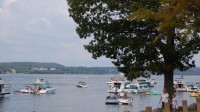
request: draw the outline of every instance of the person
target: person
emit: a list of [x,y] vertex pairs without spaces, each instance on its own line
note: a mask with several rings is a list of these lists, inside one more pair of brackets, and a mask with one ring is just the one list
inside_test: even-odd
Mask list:
[[176,95],[174,93],[172,96],[172,106],[173,112],[176,112],[174,111],[178,110],[178,102],[176,98]]
[[126,92],[128,91],[124,92],[123,98],[126,99],[128,99],[128,94],[127,96],[128,92]]
[[169,101],[169,94],[167,93],[165,88],[164,88],[161,96],[160,99],[159,103],[162,103],[162,109],[164,109],[164,103],[170,102]]

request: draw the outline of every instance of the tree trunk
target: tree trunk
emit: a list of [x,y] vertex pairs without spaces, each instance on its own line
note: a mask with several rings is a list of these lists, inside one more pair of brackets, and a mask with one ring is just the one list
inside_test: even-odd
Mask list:
[[164,78],[164,86],[169,94],[170,100],[171,102],[172,98],[172,94],[174,94],[174,90],[173,85],[174,87],[173,80],[174,82],[173,78],[174,72],[175,67],[174,64],[176,61],[175,47],[174,43],[175,33],[174,35],[175,28],[171,28],[168,33],[168,35],[166,47],[165,52],[163,56],[164,56],[165,65]]
[[172,100],[172,94],[174,94],[174,91],[173,84],[174,86],[173,81],[173,70],[171,70],[167,72],[164,74],[164,88],[166,88],[168,95],[169,93],[170,101]]

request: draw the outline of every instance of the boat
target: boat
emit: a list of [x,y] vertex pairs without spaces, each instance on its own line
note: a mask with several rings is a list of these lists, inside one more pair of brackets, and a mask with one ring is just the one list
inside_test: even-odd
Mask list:
[[33,89],[33,94],[51,94],[55,93],[55,88],[52,87],[48,84],[50,83],[42,83],[40,84],[31,84],[34,86]]
[[132,98],[128,96],[128,92],[124,92],[123,96],[122,96],[118,99],[118,103],[123,105],[127,105],[132,104],[133,98]]
[[44,84],[49,82],[44,80],[45,79],[40,79],[38,78],[34,84]]
[[196,91],[198,89],[193,82],[186,82],[185,86],[188,92]]
[[126,92],[122,94],[124,95],[122,96],[121,96],[117,93],[111,95],[106,97],[106,101],[105,104],[110,105],[119,105],[117,104],[123,105],[127,105],[132,104],[133,100],[133,98],[129,97],[127,92]]
[[79,82],[76,86],[80,88],[86,88],[87,86],[88,85],[84,82]]
[[108,93],[114,93],[119,92],[123,92],[125,84],[125,81],[112,81],[112,84],[111,82],[106,84],[109,84],[109,88]]
[[145,78],[143,77],[139,77],[139,79],[138,77],[134,83],[136,83],[143,84],[141,83],[145,84],[143,83],[148,84],[149,87],[152,88],[153,88],[155,84],[156,84],[158,83],[154,81],[154,79]]
[[27,87],[26,85],[24,89],[21,89],[15,92],[24,93],[32,93],[33,91],[31,86],[27,85]]
[[196,97],[200,96],[200,93],[199,93],[195,91],[191,92],[189,92],[189,96],[192,97]]
[[185,87],[185,86],[182,80],[174,80],[174,88],[176,92],[186,92],[187,90]]
[[195,88],[196,86],[199,91],[200,89],[200,82],[196,82],[195,84]]
[[6,92],[5,89],[5,83],[0,77],[0,98],[3,97],[5,96],[3,95],[10,94],[10,92]]
[[107,95],[105,104],[110,105],[117,105],[118,103],[118,98],[119,100],[118,96],[114,95],[116,96],[108,96]]
[[155,91],[147,91],[146,94],[149,95],[161,95],[161,94]]
[[176,80],[184,79],[183,74],[179,77],[175,77]]
[[123,105],[127,105],[132,104],[133,99],[131,98],[126,99],[122,98],[120,99],[118,99],[118,103]]
[[129,87],[129,84],[131,84],[131,82],[127,80],[123,73],[120,73],[119,77],[118,75],[114,77],[111,77],[111,80],[108,82],[105,83],[109,85],[108,93],[116,93],[117,92],[118,93],[126,91]]
[[148,84],[144,83],[133,83],[129,85],[129,89],[127,91],[131,93],[145,93],[149,91],[151,91],[151,89]]
[[38,79],[35,83],[28,85],[26,85],[24,89],[21,89],[16,92],[20,93],[24,93],[39,94],[51,94],[55,93],[55,88],[51,87],[49,83],[47,82],[49,81],[46,81],[38,82]]

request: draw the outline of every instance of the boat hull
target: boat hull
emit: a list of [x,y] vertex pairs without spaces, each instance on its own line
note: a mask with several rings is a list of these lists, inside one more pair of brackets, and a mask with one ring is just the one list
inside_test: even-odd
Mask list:
[[4,97],[4,95],[9,94],[11,93],[0,93],[0,98]]
[[77,87],[82,88],[86,88],[88,86],[76,85]]
[[47,88],[42,90],[41,90],[37,93],[42,94],[51,94],[55,93],[55,88]]
[[191,97],[196,97],[200,96],[200,94],[194,92],[190,92],[189,95]]
[[132,99],[131,98],[125,99],[121,98],[123,99],[118,99],[118,103],[123,105],[127,105],[132,104]]

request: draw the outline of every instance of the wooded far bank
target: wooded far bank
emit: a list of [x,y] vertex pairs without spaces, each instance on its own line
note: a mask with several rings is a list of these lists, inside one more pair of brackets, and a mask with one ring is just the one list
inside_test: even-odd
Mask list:
[[[10,62],[6,63],[0,63],[0,74],[13,74],[17,73],[30,74],[117,74],[119,73],[116,67],[81,67],[79,66],[75,67],[69,66],[65,66],[60,64],[54,63],[48,63],[30,62]],[[196,67],[196,68],[191,69],[185,72],[175,71],[175,74],[178,75],[200,75],[200,67]]]

